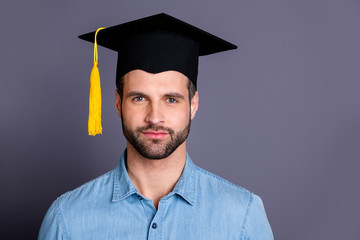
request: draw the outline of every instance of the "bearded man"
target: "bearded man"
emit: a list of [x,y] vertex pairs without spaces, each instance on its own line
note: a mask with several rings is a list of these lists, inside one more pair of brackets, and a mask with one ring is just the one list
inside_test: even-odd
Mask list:
[[[191,120],[195,117],[199,104],[199,97],[196,84],[199,56],[234,49],[234,45],[166,14],[160,14],[105,29],[98,35],[98,44],[118,52],[115,107],[120,118],[127,146],[116,168],[109,172],[59,197],[52,205],[45,216],[38,239],[191,239],[260,239],[265,240],[274,238],[261,199],[249,191],[196,166],[192,161],[186,151],[186,140],[190,130]],[[96,43],[96,32],[80,36],[82,39]]]

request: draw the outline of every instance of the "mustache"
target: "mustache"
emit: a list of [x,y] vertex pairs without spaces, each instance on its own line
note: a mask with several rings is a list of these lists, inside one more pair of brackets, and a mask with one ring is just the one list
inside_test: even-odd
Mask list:
[[173,134],[174,132],[174,130],[170,128],[168,128],[158,125],[153,124],[149,124],[149,125],[142,127],[137,128],[137,132],[142,132],[151,130],[152,131],[162,131],[166,132],[170,134]]

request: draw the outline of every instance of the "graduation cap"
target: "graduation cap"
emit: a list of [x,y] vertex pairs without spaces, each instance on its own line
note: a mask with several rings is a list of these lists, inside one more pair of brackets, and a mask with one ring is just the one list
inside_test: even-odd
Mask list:
[[140,69],[150,73],[157,73],[170,70],[174,70],[182,73],[189,78],[196,87],[197,85],[198,61],[199,56],[202,56],[238,48],[237,46],[196,27],[164,13],[159,14],[114,26],[106,28],[100,28],[96,31],[81,35],[78,38],[94,43],[94,64],[90,79],[91,84],[90,91],[89,122],[89,135],[95,135],[102,132],[101,123],[101,100],[100,81],[97,66],[97,45],[99,45],[118,52],[118,59],[116,77],[117,82],[127,73],[136,69]]

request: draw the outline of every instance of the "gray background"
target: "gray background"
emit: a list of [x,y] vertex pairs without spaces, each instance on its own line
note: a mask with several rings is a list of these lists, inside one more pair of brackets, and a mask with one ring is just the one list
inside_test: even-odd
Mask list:
[[257,0],[148,1],[0,1],[1,46],[0,65],[0,129],[1,239],[35,239],[45,212],[56,197],[114,168],[125,146],[120,121],[113,106],[115,83],[116,53],[99,47],[99,55],[103,97],[103,136],[93,137],[87,135],[89,77],[93,59],[93,46],[76,38],[80,34],[95,30],[101,26],[109,26],[162,12],[166,12],[237,44],[238,50],[205,57],[200,60],[199,85],[200,109],[193,123],[187,149],[196,164],[254,192],[262,197],[276,239],[359,239],[360,229],[359,193],[360,125],[360,47],[360,2],[356,0],[311,0],[303,1]]

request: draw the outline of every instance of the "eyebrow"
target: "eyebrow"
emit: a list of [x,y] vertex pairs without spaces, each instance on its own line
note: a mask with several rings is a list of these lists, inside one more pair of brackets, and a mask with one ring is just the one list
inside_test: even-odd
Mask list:
[[184,99],[184,96],[182,94],[174,92],[175,93],[169,93],[165,94],[165,97],[169,97],[174,98]]
[[[130,92],[125,96],[128,98],[141,95],[142,96],[147,97],[145,98],[149,98],[149,96],[142,92],[136,91],[132,91]],[[171,92],[166,94],[163,96],[168,97],[181,99],[185,99],[185,98],[182,94],[175,92]]]
[[148,97],[147,95],[141,92],[137,91],[133,91],[129,92],[126,96],[128,98],[135,96],[139,96],[139,95],[143,96]]

